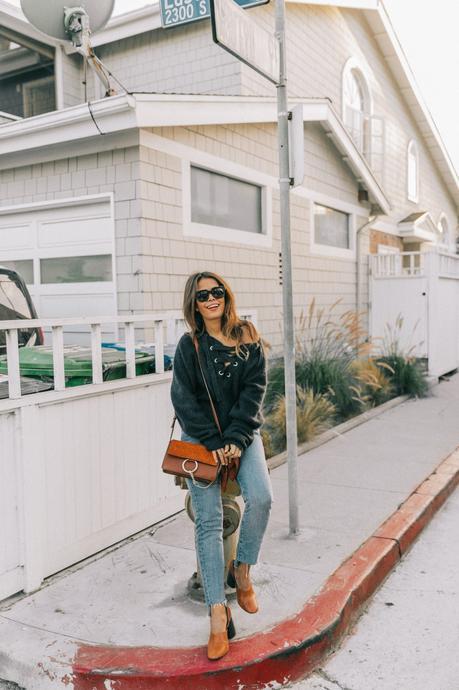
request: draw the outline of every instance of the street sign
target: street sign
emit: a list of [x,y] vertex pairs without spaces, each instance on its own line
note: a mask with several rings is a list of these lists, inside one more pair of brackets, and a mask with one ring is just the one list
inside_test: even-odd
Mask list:
[[[163,28],[167,28],[189,23],[202,19],[211,17],[209,0],[161,0],[160,4],[161,14],[161,20]],[[267,4],[270,0],[234,0],[235,3],[242,7],[247,8]]]
[[289,113],[288,125],[289,133],[289,166],[290,186],[295,187],[301,185],[304,179],[304,132],[303,109],[302,104],[298,104],[293,107]]
[[214,41],[230,53],[266,78],[275,84],[279,84],[280,72],[280,51],[279,42],[275,36],[261,27],[232,0],[209,0],[210,4],[213,36]]

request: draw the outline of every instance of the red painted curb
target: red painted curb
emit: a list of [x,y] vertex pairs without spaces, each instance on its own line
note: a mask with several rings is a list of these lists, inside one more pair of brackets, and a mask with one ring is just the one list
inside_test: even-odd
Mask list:
[[[364,604],[380,585],[459,482],[459,448],[444,460],[436,469],[409,497],[390,518],[345,561],[326,581],[318,593],[309,600],[298,614],[276,625],[271,629],[231,643],[230,652],[221,660],[212,663],[207,660],[205,647],[189,648],[121,647],[81,644],[73,661],[73,676],[74,690],[105,690],[110,686],[114,690],[240,690],[260,690],[275,681],[280,684],[299,679],[312,671],[337,644],[359,614]],[[112,680],[112,685],[107,686],[106,680]]]

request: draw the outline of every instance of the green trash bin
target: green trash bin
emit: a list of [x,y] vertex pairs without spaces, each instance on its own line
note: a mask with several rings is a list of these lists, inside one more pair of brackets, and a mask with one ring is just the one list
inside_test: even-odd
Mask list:
[[[46,381],[53,381],[54,374],[53,369],[53,355],[51,346],[20,347],[19,354],[20,375],[26,377]],[[66,382],[66,387],[78,386],[92,383],[92,363],[91,348],[67,344],[64,348],[64,370]],[[111,348],[101,348],[103,381],[107,381],[126,378],[126,370],[125,353]],[[154,356],[146,353],[136,352],[136,374],[141,375],[154,372]],[[0,361],[0,374],[7,373],[7,367],[6,356],[1,356]]]

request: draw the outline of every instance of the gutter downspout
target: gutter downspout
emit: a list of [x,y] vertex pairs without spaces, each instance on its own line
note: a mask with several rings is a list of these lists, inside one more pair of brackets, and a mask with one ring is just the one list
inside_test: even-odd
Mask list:
[[360,325],[361,295],[361,254],[360,237],[361,233],[374,223],[375,219],[380,216],[385,214],[380,211],[374,211],[373,208],[370,212],[370,216],[366,222],[356,230],[356,303],[356,313],[357,329]]

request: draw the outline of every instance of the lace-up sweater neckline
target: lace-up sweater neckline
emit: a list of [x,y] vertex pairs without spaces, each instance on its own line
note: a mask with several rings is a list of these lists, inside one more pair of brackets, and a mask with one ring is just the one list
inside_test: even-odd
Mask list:
[[200,373],[195,350],[190,334],[185,334],[179,341],[174,359],[174,369],[171,396],[177,417],[182,428],[188,434],[196,438],[208,448],[214,450],[227,443],[233,443],[243,450],[252,442],[254,433],[262,424],[261,405],[266,386],[266,363],[263,348],[260,343],[243,344],[237,354],[234,345],[226,345],[214,337],[205,332],[198,337],[201,364],[216,408],[223,434],[223,440],[214,422],[205,386]]

